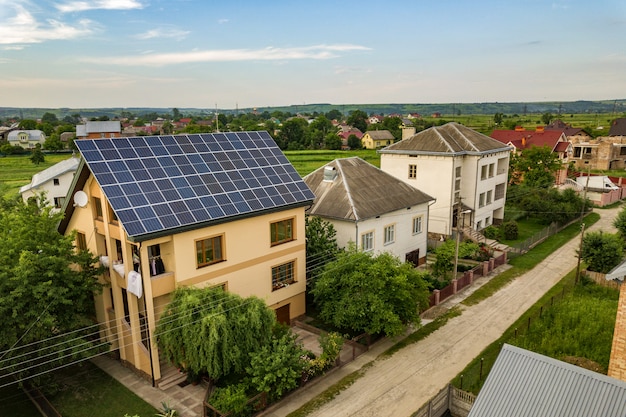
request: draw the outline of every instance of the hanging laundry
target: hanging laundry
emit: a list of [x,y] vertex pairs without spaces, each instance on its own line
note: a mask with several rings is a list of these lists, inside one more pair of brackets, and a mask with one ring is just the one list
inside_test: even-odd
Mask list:
[[127,291],[135,295],[139,298],[143,297],[142,296],[142,278],[140,273],[135,271],[130,271],[128,276]]

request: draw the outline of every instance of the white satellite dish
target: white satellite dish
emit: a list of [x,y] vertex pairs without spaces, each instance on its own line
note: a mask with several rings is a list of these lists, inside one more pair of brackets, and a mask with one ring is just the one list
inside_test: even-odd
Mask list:
[[74,195],[74,206],[76,206],[81,207],[81,208],[86,206],[88,201],[88,197],[86,193],[82,191],[77,191]]

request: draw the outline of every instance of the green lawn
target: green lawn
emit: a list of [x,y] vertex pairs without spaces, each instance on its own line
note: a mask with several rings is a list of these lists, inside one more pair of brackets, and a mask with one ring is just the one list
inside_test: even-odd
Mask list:
[[58,393],[47,398],[64,417],[83,417],[87,416],[110,417],[123,417],[126,413],[132,416],[137,415],[141,417],[152,417],[159,411],[129,390],[123,385],[87,360],[76,366],[69,367],[55,373],[55,380],[62,390]]
[[284,152],[289,161],[293,164],[297,171],[301,176],[305,176],[329,162],[335,159],[357,156],[380,168],[380,155],[374,150],[362,150],[338,151],[312,150],[314,151],[286,151]]

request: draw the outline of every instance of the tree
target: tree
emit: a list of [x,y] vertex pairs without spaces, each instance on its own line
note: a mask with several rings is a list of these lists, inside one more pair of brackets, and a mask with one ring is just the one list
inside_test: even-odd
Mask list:
[[283,335],[273,338],[269,344],[261,347],[258,351],[250,354],[250,364],[246,369],[251,378],[251,385],[259,392],[266,392],[270,394],[271,399],[278,399],[291,390],[297,387],[307,363],[303,358],[307,356],[301,345],[296,341],[297,336],[288,329]]
[[172,300],[159,320],[155,334],[160,348],[167,359],[177,366],[183,368],[191,375],[207,375],[214,380],[232,373],[242,373],[249,363],[249,355],[257,351],[270,342],[272,334],[272,329],[276,322],[275,313],[267,307],[263,300],[256,297],[243,298],[220,288],[207,288],[179,287],[173,294]]
[[33,150],[30,158],[29,158],[33,164],[38,165],[43,162],[45,162],[45,157],[41,149],[41,144],[40,146],[39,142]]
[[300,117],[296,117],[284,122],[277,136],[276,141],[279,147],[284,150],[286,149],[295,150],[304,149],[308,147],[308,125],[307,121]]
[[600,231],[598,232],[587,232],[583,238],[581,255],[581,259],[586,262],[589,270],[602,273],[607,273],[612,269],[619,264],[623,257],[624,243],[617,234],[604,233]]
[[353,127],[358,128],[361,132],[365,132],[367,128],[367,122],[368,118],[367,114],[363,111],[359,110],[352,111],[347,119],[347,124]]
[[522,183],[526,186],[530,187],[547,188],[555,184],[555,174],[561,167],[561,163],[555,153],[547,146],[532,146],[521,153],[512,157],[511,161],[512,181],[516,183]]
[[326,135],[324,143],[324,147],[325,149],[334,150],[340,150],[342,147],[342,139],[335,133],[330,132]]
[[[309,124],[309,133],[312,145],[315,149],[321,148],[325,143],[330,132],[334,134],[336,130],[333,126],[331,121],[324,116],[325,115],[320,115]],[[326,146],[327,149],[339,149],[341,148],[329,148]]]
[[618,231],[623,240],[626,240],[626,206],[619,211],[613,222],[613,225]]
[[335,260],[340,249],[336,240],[336,231],[333,224],[315,216],[305,216],[306,240],[306,248],[307,282],[314,281],[319,274],[324,268],[326,264]]
[[390,131],[396,140],[402,138],[402,132],[401,127],[403,123],[401,117],[385,117],[380,125],[382,130],[383,129]]
[[64,147],[63,143],[60,141],[60,137],[57,133],[53,133],[53,134],[46,138],[45,142],[44,143],[43,148],[50,151],[58,151],[63,149]]
[[340,110],[335,109],[333,109],[331,110],[325,114],[326,118],[332,121],[333,120],[337,120],[339,121],[343,119],[343,115]]
[[362,148],[362,144],[361,139],[359,139],[356,135],[352,134],[351,133],[348,137],[347,142],[348,147],[353,150],[357,150]]
[[499,126],[502,122],[504,118],[504,114],[502,113],[495,113],[493,118],[494,120],[494,124],[497,126]]
[[49,112],[45,112],[41,119],[42,124],[43,123],[47,123],[51,125],[55,125],[59,123],[57,116],[53,113]]
[[374,257],[371,253],[359,251],[353,245],[345,252],[341,252],[335,261],[327,264],[315,283],[312,291],[315,302],[319,309],[321,319],[342,330],[347,329],[358,332],[366,332],[370,334],[384,334],[391,336],[400,334],[408,323],[419,323],[419,309],[428,305],[428,291],[423,272],[419,272],[408,263],[404,263],[389,253],[382,253]]
[[541,121],[546,125],[550,124],[550,123],[554,117],[552,113],[548,112],[544,113],[543,113],[541,117]]
[[63,213],[53,213],[45,203],[45,196],[41,195],[23,203],[20,198],[12,200],[0,199],[0,304],[0,348],[3,372],[1,384],[44,373],[52,369],[93,355],[108,347],[93,340],[93,295],[102,289],[97,280],[103,269],[95,267],[97,259],[87,251],[75,249],[76,234],[63,236],[56,230]]
[[24,130],[35,130],[37,126],[37,122],[35,120],[25,119],[19,122],[18,128]]
[[175,121],[179,121],[182,116],[178,108],[173,108],[172,111],[172,120]]

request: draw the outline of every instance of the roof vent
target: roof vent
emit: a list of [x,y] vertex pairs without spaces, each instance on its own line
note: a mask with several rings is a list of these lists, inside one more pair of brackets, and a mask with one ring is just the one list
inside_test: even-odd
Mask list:
[[330,166],[326,166],[324,169],[324,181],[326,181],[330,182],[334,181],[337,176],[337,173],[335,167]]

